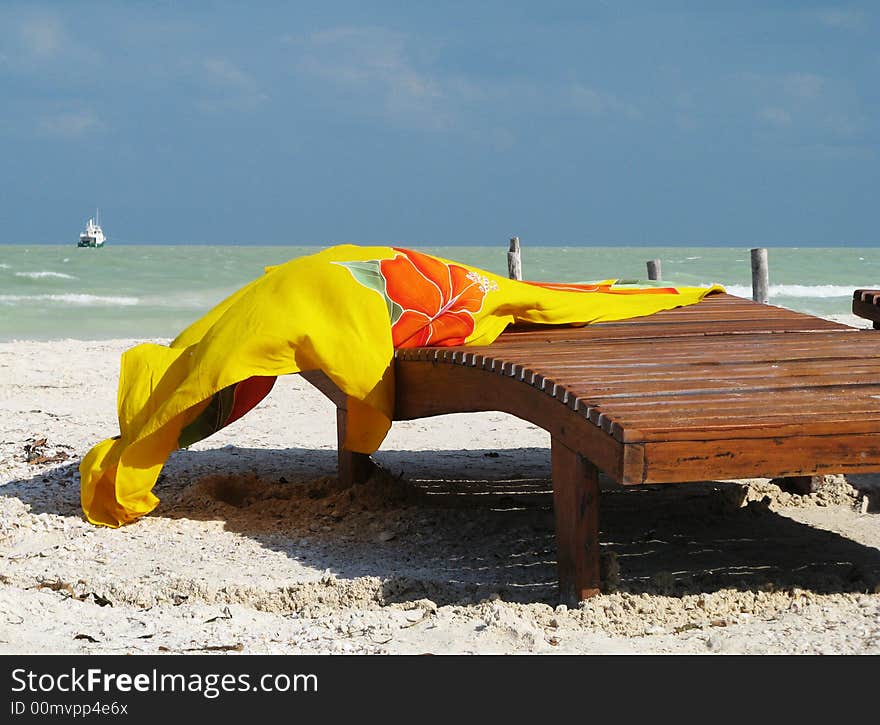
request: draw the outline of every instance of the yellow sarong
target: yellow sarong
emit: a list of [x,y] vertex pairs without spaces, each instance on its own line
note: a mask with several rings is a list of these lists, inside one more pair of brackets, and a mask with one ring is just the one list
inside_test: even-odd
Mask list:
[[465,265],[405,249],[341,245],[267,269],[264,275],[238,290],[181,333],[169,346],[142,343],[122,355],[118,394],[119,435],[95,446],[81,462],[81,504],[89,522],[116,527],[152,511],[159,501],[151,491],[167,458],[177,448],[188,446],[236,420],[262,400],[277,376],[321,369],[348,397],[347,449],[368,454],[377,450],[390,427],[394,406],[393,353],[395,348],[490,343],[511,323],[582,324],[625,319],[694,303],[722,287],[652,287],[609,280],[592,284],[551,284],[514,281]]

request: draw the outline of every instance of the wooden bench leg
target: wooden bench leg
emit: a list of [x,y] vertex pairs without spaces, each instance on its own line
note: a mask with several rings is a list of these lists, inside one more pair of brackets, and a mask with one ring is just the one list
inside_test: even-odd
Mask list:
[[582,455],[573,451],[554,437],[551,444],[551,458],[554,508],[557,546],[557,561],[560,601],[573,607],[580,601],[600,593],[600,559],[598,514],[599,500],[598,469]]
[[376,466],[369,455],[355,452],[345,449],[344,444],[346,435],[347,417],[347,411],[343,408],[337,407],[338,477],[340,484],[345,487],[366,482],[373,472]]

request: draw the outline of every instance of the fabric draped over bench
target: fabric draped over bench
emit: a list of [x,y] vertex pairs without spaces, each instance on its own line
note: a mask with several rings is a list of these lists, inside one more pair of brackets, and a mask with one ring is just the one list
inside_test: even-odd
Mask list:
[[722,287],[675,287],[607,280],[595,283],[561,284],[513,281],[467,265],[400,248],[341,245],[273,267],[223,301],[166,345],[143,343],[122,354],[118,391],[119,435],[95,445],[80,464],[82,509],[91,523],[116,527],[152,511],[159,502],[152,489],[170,453],[203,439],[247,413],[267,395],[278,375],[321,370],[348,396],[345,448],[367,454],[376,451],[390,428],[394,407],[393,357],[395,348],[492,343],[509,324],[524,323],[577,325],[626,319],[691,304]]

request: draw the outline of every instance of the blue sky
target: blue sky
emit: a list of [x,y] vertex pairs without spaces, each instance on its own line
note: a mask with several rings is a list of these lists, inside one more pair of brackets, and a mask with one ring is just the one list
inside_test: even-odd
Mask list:
[[497,244],[517,233],[525,244],[785,245],[873,245],[880,240],[878,213],[880,14],[877,3],[741,2],[288,2],[82,2],[0,3],[0,219],[4,243],[70,242],[98,204],[110,242],[127,242]]

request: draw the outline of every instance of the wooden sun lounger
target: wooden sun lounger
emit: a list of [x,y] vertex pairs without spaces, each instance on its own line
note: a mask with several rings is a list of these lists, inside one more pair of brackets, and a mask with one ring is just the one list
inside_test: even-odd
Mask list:
[[[762,477],[806,477],[823,473],[880,472],[880,334],[724,294],[714,295],[695,305],[626,321],[579,327],[511,328],[490,346],[400,350],[396,355],[396,421],[457,412],[504,411],[549,430],[561,601],[575,602],[600,592],[598,524],[598,470],[624,485]],[[361,481],[371,469],[369,457],[339,449],[339,476],[349,482]],[[343,441],[346,419],[344,398],[325,377],[306,375],[338,405],[339,440]]]
[[873,321],[873,329],[880,329],[880,290],[862,289],[856,289],[853,296],[852,311],[854,315]]

